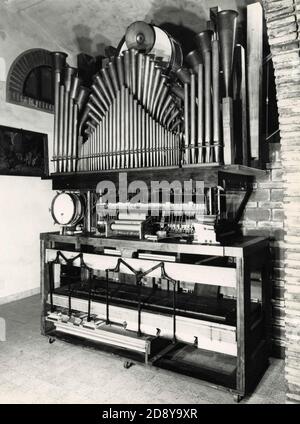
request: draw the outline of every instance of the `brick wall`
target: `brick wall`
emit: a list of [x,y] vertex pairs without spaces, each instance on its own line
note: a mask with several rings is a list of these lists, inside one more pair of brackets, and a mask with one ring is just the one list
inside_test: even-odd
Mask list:
[[284,308],[284,234],[283,183],[283,175],[282,166],[280,158],[280,143],[269,143],[269,150],[270,163],[267,164],[267,171],[256,179],[257,183],[246,207],[242,222],[243,226],[243,231],[245,235],[257,235],[270,237],[271,257],[272,311],[272,323],[273,327],[272,336],[273,340],[272,347],[273,356],[284,357],[285,335]]
[[[263,4],[267,23],[268,34],[275,71],[281,142],[282,186],[273,186],[275,183],[273,169],[271,171],[270,200],[273,192],[273,197],[282,198],[282,205],[284,216],[284,227],[283,236],[276,241],[280,246],[273,246],[279,256],[272,258],[279,266],[274,268],[275,280],[284,283],[285,323],[285,370],[287,389],[287,403],[300,403],[300,261],[300,110],[300,58],[299,53],[300,49],[299,36],[300,0],[263,0]],[[268,208],[274,222],[280,208]],[[264,182],[259,182],[258,186],[267,189]]]

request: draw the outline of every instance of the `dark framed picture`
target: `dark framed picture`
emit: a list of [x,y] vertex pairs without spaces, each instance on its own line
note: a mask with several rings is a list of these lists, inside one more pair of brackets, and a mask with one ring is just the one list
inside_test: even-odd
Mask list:
[[0,126],[0,175],[34,176],[45,178],[49,175],[48,163],[48,136],[45,134],[4,126]]

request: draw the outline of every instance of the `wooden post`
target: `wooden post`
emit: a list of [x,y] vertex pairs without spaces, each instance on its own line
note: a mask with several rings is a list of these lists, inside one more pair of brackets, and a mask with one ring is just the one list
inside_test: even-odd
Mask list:
[[247,54],[248,86],[249,116],[250,140],[251,158],[257,163],[259,163],[261,134],[262,115],[262,78],[263,56],[263,12],[261,3],[257,2],[247,6]]
[[46,322],[45,318],[47,311],[47,301],[49,290],[49,278],[48,267],[46,263],[46,249],[50,247],[50,243],[46,240],[42,239],[40,241],[40,280],[41,302],[41,334],[46,335],[48,330],[51,328],[51,323]]
[[272,297],[271,293],[270,274],[270,251],[269,246],[265,248],[263,254],[264,258],[262,266],[262,270],[261,274],[262,278],[262,309],[264,316],[264,330],[265,334],[264,334],[267,346],[266,353],[267,351],[267,358],[271,353],[271,347],[272,339],[271,335],[272,331],[272,310],[270,301]]
[[227,165],[234,164],[235,154],[234,144],[233,123],[233,101],[231,97],[227,97],[222,99],[222,108],[223,130],[223,138],[224,148],[223,146],[224,164]]
[[234,131],[237,147],[236,145],[238,159],[238,163],[248,166],[249,164],[249,149],[248,128],[247,105],[246,71],[245,54],[245,50],[242,45],[237,45],[235,52],[234,83],[234,104],[235,116],[236,118],[234,123],[235,127],[235,131]]
[[237,381],[237,391],[240,396],[244,396],[247,390],[248,370],[249,358],[248,345],[250,326],[250,315],[251,293],[250,271],[246,257],[236,257],[237,283],[236,287],[237,309],[237,329],[236,327],[237,335],[237,371],[236,375]]

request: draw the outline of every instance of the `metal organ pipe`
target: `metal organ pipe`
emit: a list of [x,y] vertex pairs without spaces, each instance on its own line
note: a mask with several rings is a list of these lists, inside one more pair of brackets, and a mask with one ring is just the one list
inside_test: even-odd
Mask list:
[[59,145],[60,139],[60,93],[60,85],[62,80],[62,76],[66,63],[67,54],[62,52],[52,52],[52,61],[54,72],[54,129],[53,150],[54,172],[60,172],[60,162],[57,157],[59,154],[60,149]]
[[201,50],[204,61],[204,101],[205,106],[204,110],[205,120],[205,143],[206,147],[203,153],[203,158],[205,162],[210,162],[211,157],[210,154],[210,149],[212,138],[212,110],[211,103],[212,105],[211,92],[211,75],[212,71],[211,54],[211,46],[213,31],[209,30],[205,30],[196,35],[195,40],[199,49]]

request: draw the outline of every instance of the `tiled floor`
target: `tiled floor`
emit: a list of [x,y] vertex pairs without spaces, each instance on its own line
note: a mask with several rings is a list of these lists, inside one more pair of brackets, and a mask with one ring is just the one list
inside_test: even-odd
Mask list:
[[[117,356],[92,349],[85,348],[57,340],[54,344],[49,344],[47,338],[40,335],[40,309],[39,296],[34,296],[23,300],[0,306],[0,317],[5,318],[7,327],[7,342],[0,342],[0,403],[120,403],[165,403],[222,404],[233,403],[233,398],[229,393],[211,388],[196,380],[163,370],[144,367],[139,363],[126,370],[123,366],[123,360]],[[243,400],[244,403],[285,403],[284,364],[282,360],[272,359],[271,364],[253,395]]]

